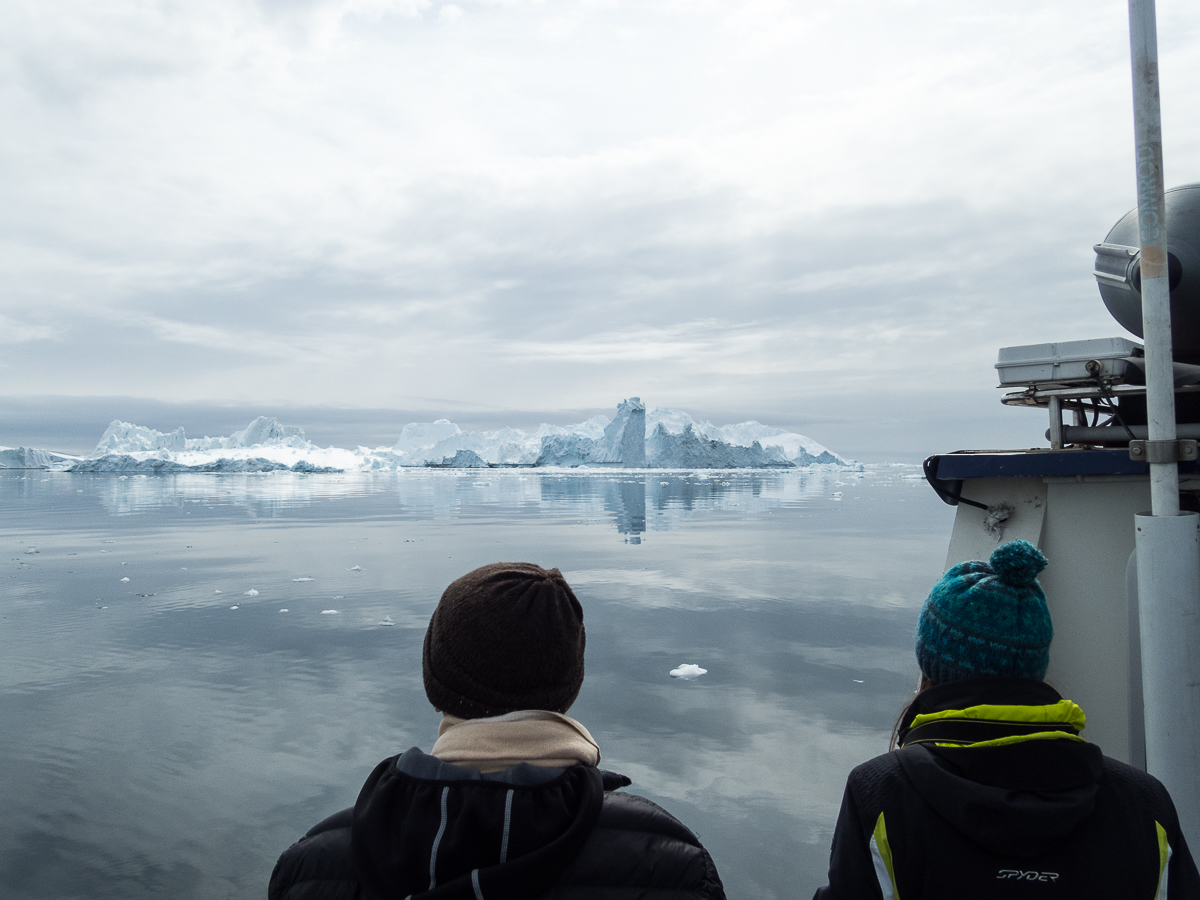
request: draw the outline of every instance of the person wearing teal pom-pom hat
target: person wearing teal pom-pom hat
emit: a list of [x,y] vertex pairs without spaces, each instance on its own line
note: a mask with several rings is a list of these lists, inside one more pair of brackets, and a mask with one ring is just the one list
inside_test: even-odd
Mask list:
[[917,695],[898,720],[892,743],[899,748],[860,765],[850,773],[832,844],[828,886],[816,891],[816,900],[1043,896],[1047,898],[1200,898],[1200,878],[1166,789],[1151,775],[1108,757],[1080,735],[1087,721],[1083,711],[1043,681],[1049,664],[1054,626],[1037,576],[1049,562],[1031,543],[1018,540],[999,546],[987,561],[968,561],[950,568],[934,587],[922,607],[917,623],[916,658],[922,675]]

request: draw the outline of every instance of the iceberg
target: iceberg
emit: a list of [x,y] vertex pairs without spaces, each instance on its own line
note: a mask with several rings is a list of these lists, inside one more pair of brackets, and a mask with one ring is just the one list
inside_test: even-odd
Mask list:
[[681,409],[653,408],[647,413],[647,426],[653,434],[660,424],[668,435],[680,435],[690,426],[697,434],[733,447],[752,447],[756,441],[768,457],[789,462],[796,466],[825,465],[850,466],[848,461],[807,436],[750,420],[742,423],[718,427],[707,421],[697,421]]
[[259,415],[243,429],[225,437],[188,438],[183,427],[166,432],[116,419],[108,425],[89,458],[81,459],[36,449],[0,447],[0,468],[39,468],[118,475],[197,473],[222,474],[286,472],[301,474],[326,474],[344,472],[387,472],[412,467],[467,469],[490,467],[598,467],[711,469],[734,468],[784,468],[823,465],[845,467],[855,465],[806,436],[754,421],[718,426],[673,408],[648,408],[638,396],[619,402],[614,419],[599,415],[570,426],[544,424],[531,432],[508,427],[492,431],[467,431],[447,419],[405,424],[394,446],[348,449],[318,446],[307,440],[303,428]]
[[692,424],[688,423],[680,434],[673,434],[667,431],[664,423],[659,422],[647,443],[650,447],[649,458],[651,466],[658,468],[739,468],[792,467],[796,464],[786,459],[778,448],[771,446],[771,453],[765,452],[757,440],[748,447],[736,445],[708,438],[697,433]]
[[314,447],[306,440],[302,427],[282,425],[275,417],[259,416],[244,429],[227,437],[187,439],[183,426],[166,433],[114,419],[107,428],[92,454],[93,457],[114,453],[125,453],[163,450],[176,452],[188,450],[203,451],[218,449],[238,449],[262,446],[284,446],[299,449],[308,449]]
[[445,458],[441,463],[427,465],[445,468],[486,468],[490,465],[474,451],[467,449],[459,449],[454,456]]
[[91,456],[100,456],[111,453],[121,453],[137,451],[155,451],[159,450],[178,451],[187,449],[187,441],[182,426],[171,433],[163,433],[147,427],[135,425],[115,419],[106,429]]
[[392,449],[397,455],[431,448],[445,440],[454,438],[463,433],[460,427],[446,419],[440,419],[430,423],[410,423],[404,426],[399,439]]
[[604,430],[603,463],[615,463],[627,467],[643,468],[646,464],[645,431],[646,421],[645,406],[637,396],[619,403],[617,416]]
[[258,416],[244,429],[225,437],[187,438],[182,426],[168,433],[118,420],[111,422],[92,454],[68,467],[67,471],[84,473],[157,474],[195,473],[234,474],[286,471],[308,474],[336,473],[358,467],[356,453],[335,448],[320,448],[308,441],[301,427],[281,424],[275,417]]
[[50,468],[56,464],[62,457],[40,449],[19,447],[15,448],[0,447],[0,468],[27,469],[39,469]]
[[139,458],[128,454],[114,453],[95,459],[84,460],[70,467],[68,471],[78,473],[137,474],[171,474],[190,471],[190,467],[163,457]]
[[542,437],[540,452],[535,464],[539,466],[567,466],[596,465],[642,468],[646,466],[645,406],[638,397],[633,397],[619,403],[616,418],[607,424],[599,437],[590,437],[585,434],[549,434]]
[[326,474],[343,472],[343,469],[316,466],[304,460],[299,461],[291,466],[278,461],[261,457],[245,458],[232,458],[222,457],[194,465],[190,465],[159,457],[141,458],[125,454],[111,454],[100,458],[85,460],[70,467],[67,471],[80,473],[162,474],[193,473],[238,474],[283,471]]

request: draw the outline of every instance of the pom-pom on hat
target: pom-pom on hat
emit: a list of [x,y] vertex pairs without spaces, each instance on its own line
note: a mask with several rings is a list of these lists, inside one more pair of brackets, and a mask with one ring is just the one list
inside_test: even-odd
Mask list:
[[582,607],[558,568],[547,570],[530,563],[494,563],[474,570],[448,585],[432,615],[423,645],[423,676],[427,697],[436,708],[460,718],[482,718],[524,709],[539,709],[565,713],[580,691],[584,673],[585,634]]
[[1036,578],[1049,562],[1031,543],[1018,539],[996,548],[988,562],[970,561],[953,566],[935,586],[922,607],[917,630],[916,655],[922,672],[936,684],[980,676],[1020,676],[1042,680],[1048,667],[1053,628],[1045,597]]

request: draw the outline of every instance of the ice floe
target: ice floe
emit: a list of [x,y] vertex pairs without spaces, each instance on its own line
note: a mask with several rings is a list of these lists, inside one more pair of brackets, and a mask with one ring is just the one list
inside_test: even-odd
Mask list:
[[708,670],[695,664],[687,663],[689,664],[683,664],[669,672],[670,677],[687,680],[691,680],[707,673]]

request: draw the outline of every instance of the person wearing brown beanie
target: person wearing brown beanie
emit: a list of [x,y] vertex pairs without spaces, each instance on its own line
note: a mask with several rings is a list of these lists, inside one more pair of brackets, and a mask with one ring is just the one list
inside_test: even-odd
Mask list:
[[487,717],[524,709],[541,709],[564,713],[572,705],[583,683],[585,636],[582,607],[559,570],[526,563],[497,563],[481,567],[456,580],[446,589],[430,621],[423,645],[423,672],[426,694],[436,708],[462,719]]
[[560,571],[527,563],[494,563],[471,571],[448,586],[432,614],[423,645],[422,668],[426,696],[443,717],[430,755],[414,748],[380,762],[367,779],[355,805],[322,821],[282,854],[270,879],[269,900],[403,900],[499,900],[503,898],[634,898],[650,894],[663,899],[724,900],[724,889],[711,857],[690,830],[651,800],[618,791],[631,783],[628,777],[599,769],[600,749],[584,725],[566,715],[583,684],[586,637],[583,608]]

